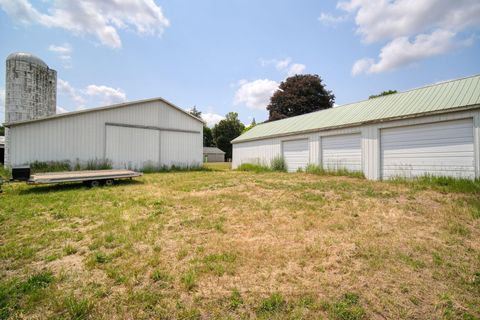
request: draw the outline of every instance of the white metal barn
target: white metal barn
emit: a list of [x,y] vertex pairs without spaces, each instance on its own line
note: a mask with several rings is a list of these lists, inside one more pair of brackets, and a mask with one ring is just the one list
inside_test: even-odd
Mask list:
[[394,177],[412,177],[426,175],[447,176],[472,179],[480,177],[480,75],[446,82],[404,92],[381,97],[268,123],[258,125],[239,137],[233,140],[233,169],[244,163],[269,164],[274,157],[283,156],[289,171],[295,171],[299,168],[304,168],[309,164],[315,164],[327,169],[345,169],[353,171],[362,171],[368,179],[388,179]]
[[60,114],[39,119],[16,122],[6,124],[10,131],[10,166],[27,164],[36,161],[66,161],[83,163],[97,159],[109,159],[115,168],[141,169],[146,166],[193,166],[202,164],[203,144],[203,121],[161,98],[156,98],[125,103],[104,107]]

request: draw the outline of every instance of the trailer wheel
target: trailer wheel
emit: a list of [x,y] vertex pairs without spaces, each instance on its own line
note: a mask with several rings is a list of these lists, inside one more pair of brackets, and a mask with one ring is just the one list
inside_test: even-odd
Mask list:
[[113,186],[114,184],[114,179],[108,179],[104,181],[105,185],[106,186]]
[[100,181],[96,180],[93,180],[89,182],[90,186],[90,187],[95,188],[100,186]]

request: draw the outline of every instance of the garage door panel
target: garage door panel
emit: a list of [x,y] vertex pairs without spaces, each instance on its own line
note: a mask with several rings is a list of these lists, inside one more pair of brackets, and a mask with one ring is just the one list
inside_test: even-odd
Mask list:
[[362,171],[361,134],[348,134],[346,135],[327,136],[321,138],[322,162],[323,168],[332,170],[345,169],[353,171]]
[[381,146],[382,178],[390,178],[398,176],[409,177],[428,175],[462,177],[471,178],[475,176],[474,161],[473,130],[473,121],[469,119],[460,120],[429,124],[383,129],[381,133]]
[[282,143],[283,147],[283,156],[287,166],[289,172],[296,172],[300,168],[304,169],[308,165],[309,161],[309,144],[308,139],[304,139],[300,140],[285,141]]

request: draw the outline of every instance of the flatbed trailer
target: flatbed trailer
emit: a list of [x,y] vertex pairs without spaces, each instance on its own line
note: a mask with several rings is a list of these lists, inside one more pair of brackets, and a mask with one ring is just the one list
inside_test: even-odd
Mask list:
[[[14,168],[12,172],[13,178],[7,182],[23,181],[30,185],[49,184],[72,182],[83,182],[92,187],[96,187],[102,185],[110,186],[114,184],[114,180],[119,179],[130,179],[144,175],[143,173],[130,170],[117,169],[105,170],[91,170],[77,171],[55,172],[37,173],[30,176],[30,168],[26,167]],[[1,191],[1,185],[3,182],[0,178],[0,193]]]
[[97,182],[99,186],[102,182],[107,185],[111,185],[115,179],[122,179],[138,177],[143,175],[143,173],[129,170],[87,170],[83,171],[54,172],[52,172],[34,174],[27,180],[27,184],[50,184],[66,182],[88,182],[92,183]]

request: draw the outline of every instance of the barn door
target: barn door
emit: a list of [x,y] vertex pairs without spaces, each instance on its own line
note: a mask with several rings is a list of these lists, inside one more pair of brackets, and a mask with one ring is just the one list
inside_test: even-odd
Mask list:
[[114,168],[121,168],[141,170],[146,166],[158,166],[160,154],[160,130],[108,125],[106,127],[106,147],[105,152],[106,158],[112,161]]

